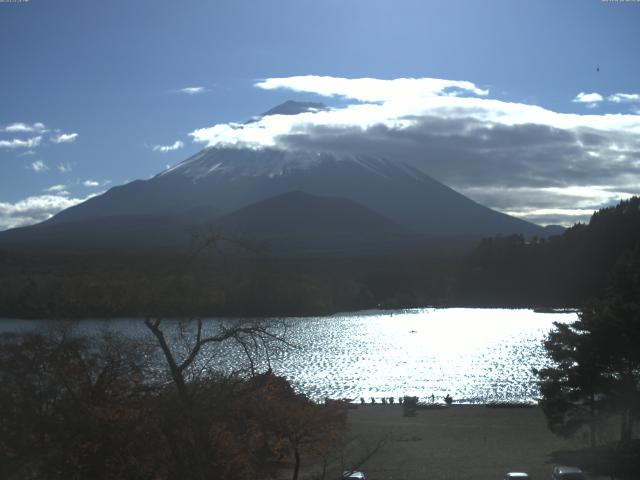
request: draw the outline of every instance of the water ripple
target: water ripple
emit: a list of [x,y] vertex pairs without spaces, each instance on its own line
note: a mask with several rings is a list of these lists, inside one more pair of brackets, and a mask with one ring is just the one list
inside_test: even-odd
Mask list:
[[[433,395],[440,401],[448,392],[457,401],[472,403],[492,401],[534,402],[539,393],[531,368],[539,368],[547,364],[542,341],[555,322],[569,322],[577,319],[576,313],[540,313],[527,310],[484,309],[417,309],[391,312],[373,311],[323,317],[291,319],[290,340],[298,347],[280,353],[270,360],[274,371],[289,378],[298,389],[317,399],[326,398],[377,399],[407,395],[417,396],[424,400]],[[101,321],[91,320],[81,323],[81,329],[103,328],[106,322],[111,327],[135,336],[146,334],[142,322],[134,320],[117,320]],[[219,364],[230,371],[244,361],[243,353],[236,349],[226,348],[217,352]],[[17,329],[15,321],[1,320],[0,331]],[[210,319],[211,325],[220,320]]]

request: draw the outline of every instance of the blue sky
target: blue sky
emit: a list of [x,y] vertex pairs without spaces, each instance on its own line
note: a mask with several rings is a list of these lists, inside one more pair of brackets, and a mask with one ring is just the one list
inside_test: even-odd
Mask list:
[[[319,88],[281,83],[271,90],[254,86],[262,79],[315,75],[349,79],[435,78],[470,82],[501,102],[538,106],[552,112],[603,116],[608,113],[634,114],[640,107],[634,95],[640,93],[640,2],[603,2],[599,0],[532,1],[393,1],[361,0],[215,1],[31,0],[0,4],[0,129],[0,229],[39,220],[94,193],[135,178],[147,178],[206,146],[189,133],[218,124],[243,121],[287,99],[312,99],[338,106],[347,100],[362,102],[356,95],[333,92],[329,97],[318,94]],[[541,201],[516,207],[495,193],[507,187],[524,189],[533,197],[541,185],[471,183],[459,173],[445,171],[442,165],[430,164],[433,175],[492,207],[537,220],[550,222],[553,208],[547,204],[545,220]],[[584,211],[633,192],[637,152],[633,149],[621,174],[605,183],[611,196],[585,194],[598,179],[548,184],[544,194],[568,187],[581,199]],[[630,145],[636,145],[638,134],[629,120],[606,128],[620,145],[619,134]],[[503,167],[486,165],[492,176],[499,176]],[[558,200],[566,211],[572,209],[566,198]],[[587,126],[598,129],[598,118],[592,118]],[[603,159],[597,168],[607,169]]]

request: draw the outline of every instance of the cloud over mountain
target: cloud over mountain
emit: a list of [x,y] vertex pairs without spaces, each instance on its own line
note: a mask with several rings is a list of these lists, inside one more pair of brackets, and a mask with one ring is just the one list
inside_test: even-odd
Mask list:
[[[471,82],[424,78],[420,79],[405,78],[389,80],[306,76],[264,79],[255,84],[260,89],[280,89],[341,99],[341,106],[321,111],[307,111],[294,115],[268,115],[246,124],[228,123],[195,130],[190,134],[195,141],[209,145],[255,148],[272,147],[345,153],[368,153],[408,162],[456,189],[491,207],[543,223],[584,221],[593,210],[640,192],[640,116],[629,114],[582,114],[558,112],[536,105],[506,101],[491,97],[489,90]],[[583,94],[580,101],[591,103],[602,100],[602,95]]]

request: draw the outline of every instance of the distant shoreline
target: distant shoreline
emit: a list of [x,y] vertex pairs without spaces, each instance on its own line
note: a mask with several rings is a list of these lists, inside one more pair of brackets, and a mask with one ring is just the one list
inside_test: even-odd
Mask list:
[[0,316],[0,321],[90,321],[133,320],[141,321],[147,318],[163,318],[167,320],[179,320],[186,316],[192,319],[226,319],[235,320],[247,318],[257,319],[284,318],[302,318],[335,317],[353,315],[363,316],[369,314],[373,315],[382,314],[392,315],[422,310],[435,309],[471,309],[478,310],[485,309],[508,310],[530,310],[537,313],[576,313],[580,311],[580,307],[553,307],[496,305],[492,306],[480,305],[464,305],[460,304],[442,305],[438,304],[423,306],[399,308],[392,308],[344,310],[325,313],[305,313],[289,315],[218,315],[214,314],[208,315],[192,315],[186,314],[182,316],[133,315],[129,316],[118,315],[110,316],[60,316],[53,318],[49,316]]

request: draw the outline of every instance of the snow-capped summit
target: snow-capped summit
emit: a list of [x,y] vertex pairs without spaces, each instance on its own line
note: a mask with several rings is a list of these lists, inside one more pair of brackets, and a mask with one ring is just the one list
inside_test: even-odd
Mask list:
[[165,176],[180,175],[188,178],[195,182],[201,181],[212,175],[224,175],[230,178],[234,178],[246,176],[266,176],[271,178],[285,174],[294,170],[309,168],[325,160],[326,154],[300,151],[296,152],[273,149],[263,149],[257,150],[249,149],[208,147],[173,167],[162,172],[156,176]]
[[[312,169],[324,164],[334,162],[353,162],[377,175],[388,175],[387,169],[392,168],[393,164],[382,158],[370,156],[355,156],[331,154],[326,152],[294,151],[270,148],[260,149],[251,149],[208,147],[175,166],[160,173],[156,177],[169,176],[182,176],[188,178],[194,182],[200,182],[211,176],[224,176],[229,180],[233,180],[243,177],[263,177],[272,178],[282,176],[293,175],[298,171]],[[416,172],[416,170],[402,163],[397,163],[401,170],[409,172]]]

